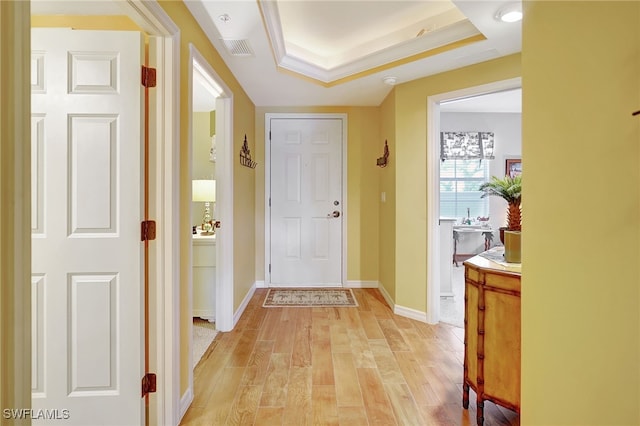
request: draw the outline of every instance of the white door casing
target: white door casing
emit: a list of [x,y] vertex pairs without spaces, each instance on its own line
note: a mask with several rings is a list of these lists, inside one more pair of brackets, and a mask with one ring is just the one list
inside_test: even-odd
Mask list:
[[[216,141],[216,169],[214,178],[216,182],[216,192],[215,215],[221,226],[216,232],[216,280],[215,297],[216,329],[223,332],[232,330],[235,325],[233,306],[234,259],[233,222],[233,164],[237,159],[233,146],[233,93],[223,80],[194,45],[189,44],[190,58],[190,75],[192,79],[195,67],[220,95],[216,98],[215,117]],[[192,175],[192,168],[190,164],[188,174]],[[192,158],[193,153],[191,151],[188,158]],[[189,150],[193,151],[192,141]],[[190,97],[189,105],[193,105]]]
[[426,323],[435,324],[440,321],[440,251],[439,247],[440,235],[439,174],[440,142],[440,104],[443,102],[507,90],[510,90],[521,87],[521,77],[490,83],[479,86],[464,88],[450,92],[433,95],[427,98],[427,180],[426,184],[427,190],[427,301]]
[[341,116],[284,116],[268,115],[266,121],[268,140],[269,173],[267,179],[268,243],[266,257],[266,283],[273,287],[291,286],[298,287],[335,287],[343,285],[344,221],[346,210],[343,183],[346,119]]
[[140,240],[140,223],[142,219],[141,130],[140,124],[141,102],[140,70],[143,46],[140,32],[80,31],[65,29],[32,29],[32,36],[32,308],[32,402],[34,410],[45,409],[45,416],[56,416],[56,424],[136,424],[144,422],[143,400],[140,393],[143,370],[143,246]]

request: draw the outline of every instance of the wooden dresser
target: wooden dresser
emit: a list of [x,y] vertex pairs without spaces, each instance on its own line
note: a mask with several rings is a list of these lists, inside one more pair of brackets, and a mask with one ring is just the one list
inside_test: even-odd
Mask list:
[[[482,425],[484,421],[484,401],[487,400],[520,413],[520,400],[521,324],[521,264],[508,264],[496,261],[478,255],[465,262],[465,341],[463,395],[463,406],[466,410],[469,405],[469,387],[477,393],[477,424]],[[486,254],[499,255],[499,249],[492,249]]]

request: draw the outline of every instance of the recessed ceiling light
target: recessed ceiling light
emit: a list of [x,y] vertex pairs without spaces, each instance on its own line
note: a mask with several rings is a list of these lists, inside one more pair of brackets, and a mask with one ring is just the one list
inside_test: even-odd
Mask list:
[[499,9],[495,17],[500,21],[509,23],[516,22],[520,21],[523,16],[521,5],[518,3],[511,3]]

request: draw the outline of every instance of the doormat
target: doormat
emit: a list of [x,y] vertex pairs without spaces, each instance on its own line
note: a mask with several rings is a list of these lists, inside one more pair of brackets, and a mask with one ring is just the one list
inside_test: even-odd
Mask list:
[[269,289],[262,307],[357,307],[358,305],[351,289]]

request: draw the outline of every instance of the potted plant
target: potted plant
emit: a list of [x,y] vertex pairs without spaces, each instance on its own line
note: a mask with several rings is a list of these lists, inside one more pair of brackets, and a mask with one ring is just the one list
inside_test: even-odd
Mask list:
[[520,262],[520,243],[521,221],[521,174],[513,177],[507,175],[503,178],[499,178],[492,176],[490,181],[482,184],[479,189],[483,192],[482,197],[491,196],[498,196],[504,199],[508,203],[507,218],[507,225],[504,237],[501,234],[501,240],[505,245],[505,260],[508,262]]

